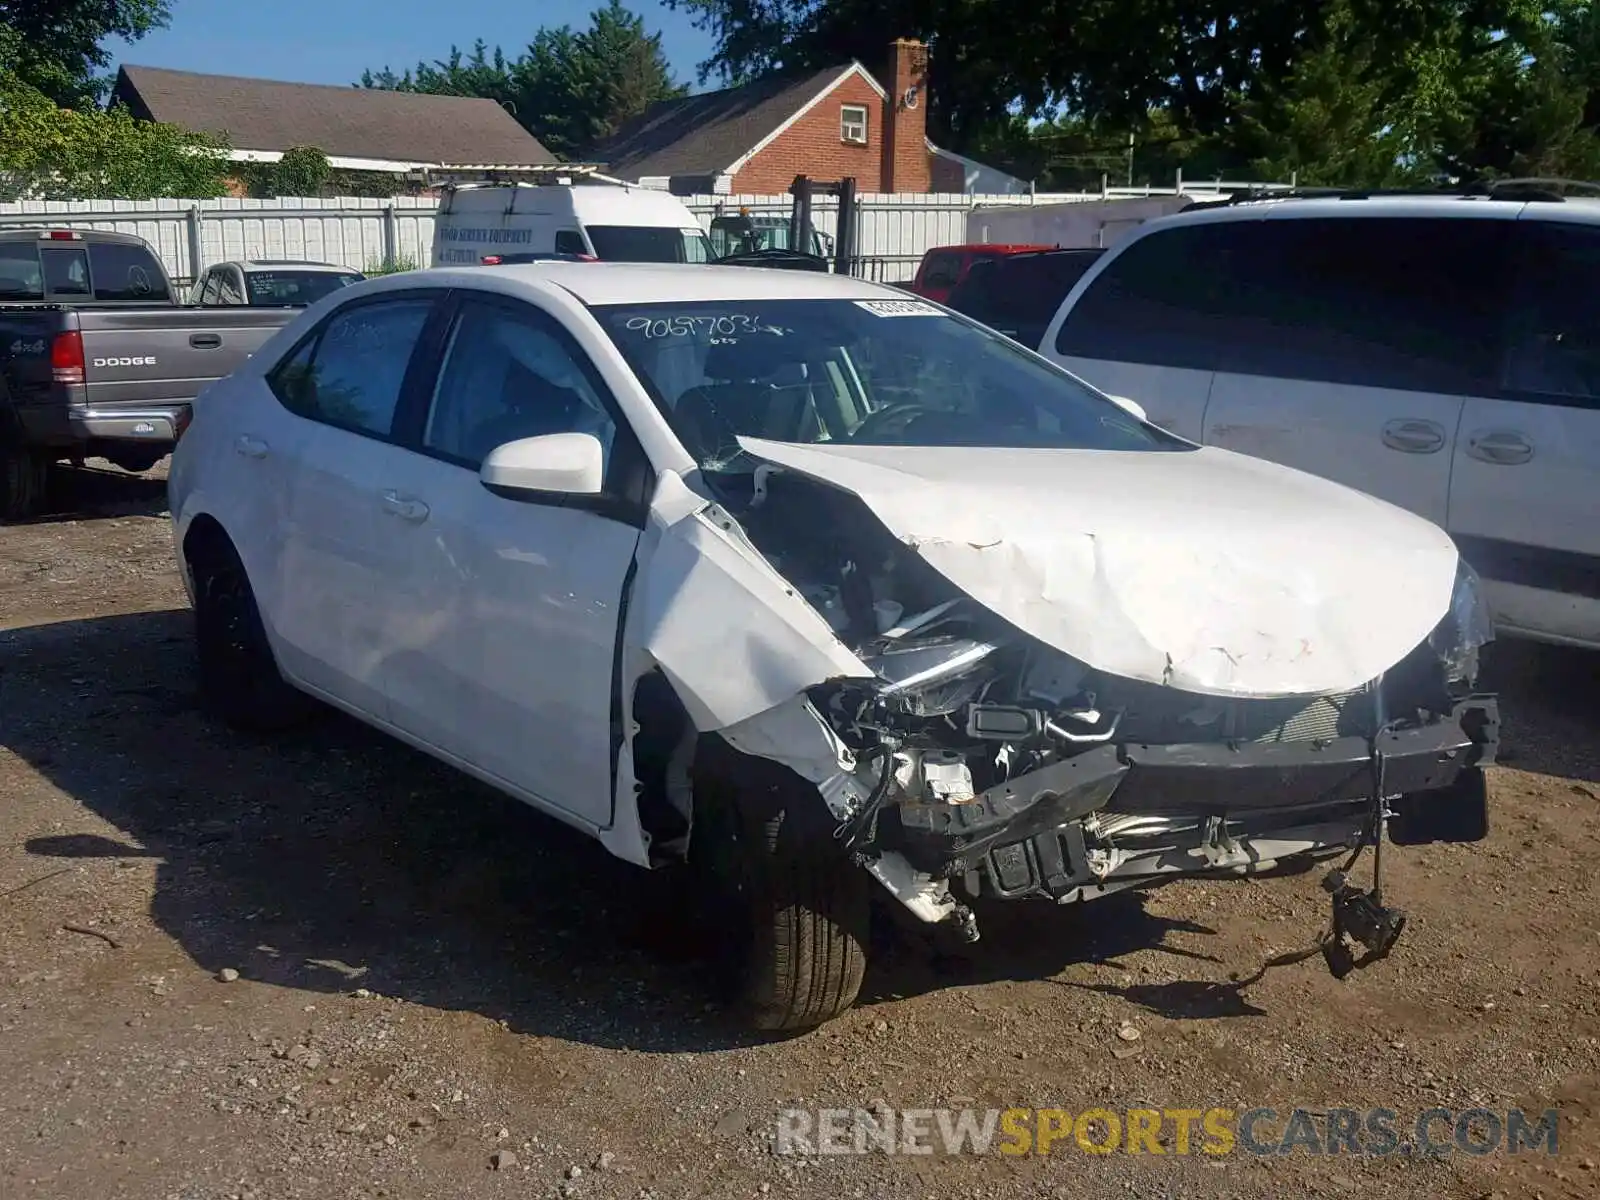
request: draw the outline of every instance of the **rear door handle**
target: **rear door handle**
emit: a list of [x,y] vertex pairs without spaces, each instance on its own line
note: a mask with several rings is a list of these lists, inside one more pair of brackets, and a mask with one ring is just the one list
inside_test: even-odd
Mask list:
[[1437,452],[1445,446],[1446,436],[1444,428],[1436,422],[1416,419],[1399,419],[1386,423],[1382,430],[1382,440],[1389,448],[1406,453],[1425,454]]
[[1527,462],[1533,457],[1534,449],[1521,433],[1514,431],[1497,431],[1488,430],[1474,432],[1468,440],[1468,453],[1475,459],[1497,465],[1519,465]]
[[189,344],[193,347],[199,349],[206,349],[219,348],[222,344],[222,339],[219,334],[211,333],[196,333],[189,336]]
[[258,459],[263,458],[267,455],[269,448],[267,443],[250,435],[246,434],[238,437],[235,442],[236,453],[244,457]]
[[413,523],[420,523],[426,520],[430,512],[428,505],[418,499],[401,495],[394,491],[386,491],[383,495],[382,500],[384,511],[401,519]]

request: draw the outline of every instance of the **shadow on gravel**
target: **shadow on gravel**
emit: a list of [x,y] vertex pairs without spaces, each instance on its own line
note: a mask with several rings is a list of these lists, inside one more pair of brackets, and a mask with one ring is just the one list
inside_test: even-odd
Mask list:
[[[5,744],[58,786],[123,832],[129,843],[88,835],[40,836],[26,847],[40,857],[161,857],[151,915],[208,972],[231,966],[247,977],[313,991],[341,992],[361,987],[438,1008],[472,1010],[522,1032],[665,1053],[726,1048],[749,1041],[708,1005],[708,962],[685,928],[672,877],[625,865],[585,837],[332,712],[301,734],[268,743],[233,735],[197,713],[190,678],[190,615],[185,609],[0,631],[0,726]],[[958,956],[934,954],[920,931],[906,937],[889,921],[863,997],[867,1002],[923,993],[954,984],[1051,977],[1071,962],[1109,962],[1137,947],[1211,961],[1192,950],[1162,945],[1169,933],[1209,934],[1204,926],[1153,917],[1134,894],[1075,909],[1017,903],[982,912],[984,940]],[[1239,987],[1179,982],[1121,988],[1131,1001],[1182,1016],[1230,1015],[1249,1010]]]
[[44,510],[39,516],[3,523],[10,525],[38,525],[80,520],[91,517],[158,516],[168,512],[167,481],[163,474],[154,476],[128,473],[110,465],[88,465],[78,468],[59,463],[51,471]]
[[[1600,652],[1521,641],[1499,641],[1487,648],[1481,685],[1500,693],[1503,726],[1500,762],[1507,766],[1571,780],[1577,785],[1600,785]],[[1589,786],[1585,790],[1593,796],[1600,788]]]

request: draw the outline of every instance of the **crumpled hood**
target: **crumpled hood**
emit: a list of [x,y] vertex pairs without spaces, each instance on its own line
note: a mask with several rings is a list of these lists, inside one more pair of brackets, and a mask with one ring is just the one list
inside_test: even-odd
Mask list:
[[899,538],[966,594],[1027,633],[1100,671],[1204,694],[1261,697],[1342,692],[1361,686],[1398,662],[1428,635],[1449,608],[1458,553],[1443,529],[1385,502],[1308,474],[1216,448],[1139,452],[803,445],[741,437],[742,447],[762,459],[854,494]]

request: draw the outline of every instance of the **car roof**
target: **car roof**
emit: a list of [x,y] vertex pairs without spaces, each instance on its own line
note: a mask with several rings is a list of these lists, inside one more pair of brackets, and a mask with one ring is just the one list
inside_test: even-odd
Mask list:
[[[846,276],[780,269],[692,264],[661,264],[545,261],[498,266],[491,274],[495,280],[526,284],[541,291],[555,284],[587,305],[794,299],[906,299],[904,291]],[[481,268],[432,268],[426,273],[443,286],[481,286],[486,278]]]
[[962,253],[985,252],[1006,255],[1037,252],[1056,249],[1056,245],[1040,243],[964,243],[960,244],[944,245],[931,248],[925,253]]
[[1194,209],[1144,222],[1138,232],[1142,235],[1146,230],[1199,223],[1230,223],[1261,220],[1403,218],[1503,220],[1542,220],[1583,223],[1600,223],[1600,200],[1587,197],[1571,197],[1555,202],[1508,197],[1498,198],[1467,195],[1357,195],[1342,197],[1308,197],[1252,199],[1225,206]]
[[360,273],[357,269],[337,264],[315,261],[246,259],[248,260],[232,260],[227,263],[214,265],[235,265],[248,270],[255,269],[293,268],[316,272]]

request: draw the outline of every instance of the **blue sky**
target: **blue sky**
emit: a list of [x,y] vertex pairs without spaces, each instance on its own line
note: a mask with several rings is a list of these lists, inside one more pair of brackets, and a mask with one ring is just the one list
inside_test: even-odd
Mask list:
[[[118,41],[108,46],[117,66],[124,62],[177,69],[332,84],[353,84],[365,68],[403,68],[446,55],[452,42],[468,50],[477,38],[519,53],[541,25],[587,27],[589,13],[605,0],[225,0],[173,0],[170,27],[131,45]],[[663,49],[678,79],[696,87],[696,65],[710,53],[710,37],[692,28],[686,15],[672,12],[657,0],[624,0],[644,18],[648,29],[663,34]]]

